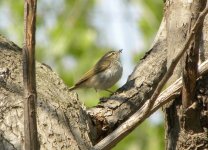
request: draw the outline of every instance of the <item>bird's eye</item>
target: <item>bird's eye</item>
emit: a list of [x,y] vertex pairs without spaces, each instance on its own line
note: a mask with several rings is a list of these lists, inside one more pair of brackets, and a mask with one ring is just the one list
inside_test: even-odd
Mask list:
[[117,53],[113,52],[110,52],[105,56],[109,57],[113,56]]

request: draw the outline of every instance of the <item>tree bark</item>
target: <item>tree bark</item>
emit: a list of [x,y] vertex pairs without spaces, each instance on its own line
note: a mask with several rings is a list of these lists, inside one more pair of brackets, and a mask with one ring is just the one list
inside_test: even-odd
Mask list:
[[[179,150],[188,149],[204,149],[208,147],[207,134],[207,130],[203,130],[208,128],[207,123],[205,126],[204,121],[208,119],[203,114],[208,110],[203,108],[203,106],[207,106],[207,102],[201,100],[195,97],[199,97],[199,84],[206,83],[206,77],[199,80],[197,84],[197,88],[192,89],[196,84],[189,80],[189,82],[186,82],[189,78],[185,78],[185,85],[183,93],[186,91],[191,94],[183,94],[183,98],[191,102],[191,104],[184,101],[184,106],[186,105],[188,107],[191,105],[189,112],[182,107],[182,97],[177,98],[165,108],[166,132],[166,149],[169,150],[181,149]],[[178,53],[177,50],[179,50],[185,41],[192,25],[196,18],[205,6],[207,1],[200,0],[189,2],[190,1],[176,0],[177,1],[167,0],[166,3],[166,9],[165,13],[167,22],[167,36],[168,50],[168,54],[167,64],[167,68],[169,63],[173,58],[175,54],[170,54],[173,52]],[[198,43],[194,47],[199,49],[200,38],[200,33],[197,33],[194,41],[192,42]],[[182,68],[179,65],[178,69],[178,73],[172,79],[173,82],[180,76]],[[204,58],[207,50],[203,49],[201,52],[201,61],[205,60]],[[191,79],[192,77],[189,70],[186,75],[188,75]],[[191,83],[193,83],[191,86],[191,90],[187,90]],[[194,105],[193,100],[197,102],[197,105]],[[204,92],[202,97],[207,97]],[[191,54],[187,51],[186,58],[187,59],[187,54]],[[188,65],[193,68],[193,65]],[[197,74],[193,72],[196,77]],[[186,66],[188,61],[186,62]]]
[[[68,92],[68,88],[58,76],[58,75],[45,65],[36,62],[37,90],[37,117],[38,135],[40,143],[40,149],[81,149],[85,150],[92,146],[88,132],[89,132],[90,122],[82,104],[78,100],[77,94]],[[0,78],[0,145],[0,149],[3,150],[23,149],[24,142],[23,111],[23,95],[22,66],[22,62],[21,49],[13,43],[1,36],[0,37],[0,66],[1,70],[7,70],[7,75]]]
[[[67,88],[59,78],[49,68],[37,62],[36,68],[37,72],[37,93],[38,97],[37,102],[37,120],[40,145],[40,149],[49,149],[52,147],[63,145],[67,148],[68,147],[73,148],[72,143],[76,143],[74,147],[82,149],[88,148],[93,144],[97,143],[98,140],[104,137],[113,130],[139,108],[150,97],[154,87],[157,85],[166,70],[166,53],[165,30],[162,29],[158,34],[158,36],[152,48],[144,57],[134,70],[127,83],[106,101],[101,103],[95,108],[88,110],[93,121],[93,125],[87,115],[86,116],[85,108],[82,108],[77,96],[76,93],[70,93]],[[7,40],[1,36],[0,41],[0,68],[7,69],[9,70],[10,77],[6,80],[2,79],[1,90],[1,103],[0,107],[3,115],[0,125],[2,142],[1,146],[2,148],[18,147],[20,150],[24,139],[22,128],[23,127],[22,120],[22,108],[21,100],[23,95],[22,90],[21,69],[21,49],[19,48],[13,43]],[[18,128],[15,124],[16,131],[15,135],[5,126],[8,126],[13,129],[12,122],[5,123],[8,118],[13,118],[19,118],[14,122],[18,122]],[[6,106],[11,107],[11,111],[5,111],[9,109],[2,109]],[[72,142],[65,143],[68,137]],[[59,144],[53,144],[57,143],[56,139],[59,139]],[[55,129],[62,129],[60,132]],[[162,23],[162,28],[164,28],[164,23]],[[15,98],[17,103],[13,103]],[[50,130],[45,130],[50,126]],[[98,112],[101,114],[99,117]],[[4,95],[10,95],[8,97]]]
[[89,109],[88,111],[97,130],[97,138],[96,142],[97,142],[113,131],[116,128],[127,119],[140,108],[141,108],[146,101],[150,98],[154,90],[166,71],[166,40],[165,19],[161,24],[160,29],[151,48],[139,62],[132,73],[129,77],[125,85],[124,85],[119,89],[111,96],[108,98],[101,98],[100,100],[101,102],[95,107]]
[[[37,63],[36,67],[37,75],[37,120],[40,145],[40,149],[47,149],[59,147],[60,145],[64,145],[63,148],[68,148],[66,147],[85,149],[96,143],[100,139],[104,137],[111,131],[114,129],[133,113],[150,97],[154,87],[155,87],[160,80],[166,70],[165,66],[166,62],[165,30],[161,29],[151,51],[148,52],[135,69],[126,85],[119,89],[117,93],[112,96],[109,100],[100,104],[95,108],[88,110],[94,122],[92,127],[91,121],[86,114],[85,108],[82,108],[77,96],[76,93],[70,93],[62,81],[58,78],[56,74],[43,64]],[[0,41],[0,68],[8,70],[10,75],[7,80],[2,79],[1,86],[1,102],[0,109],[3,115],[0,119],[1,133],[1,141],[0,148],[5,149],[10,148],[14,148],[22,149],[23,140],[24,140],[22,127],[23,129],[22,102],[23,94],[21,66],[22,59],[20,55],[21,49],[13,43],[1,36]],[[6,122],[10,118],[18,118],[15,124],[12,122]],[[7,128],[15,128],[15,134]],[[103,116],[98,115],[99,110]],[[164,28],[164,23],[162,23],[162,28]],[[57,132],[56,128],[61,130]],[[3,109],[8,107],[11,109]],[[143,76],[149,76],[146,78]]]
[[36,37],[35,39],[36,31],[36,14],[37,0],[25,0],[24,3],[24,46],[22,54],[23,62],[23,72],[24,94],[24,135],[25,139],[24,141],[25,149],[30,150],[39,150],[39,146],[37,129],[36,112],[37,95],[36,88],[36,76],[35,63],[36,65],[35,58],[35,43]]
[[[191,13],[189,9],[191,5],[190,1],[175,1],[167,0],[165,8],[165,15],[153,45],[150,50],[137,65],[132,73],[129,77],[127,83],[119,89],[112,95],[108,98],[100,98],[101,102],[96,106],[87,110],[79,101],[76,92],[69,92],[68,88],[58,76],[48,67],[38,62],[36,66],[37,74],[37,115],[38,135],[40,142],[40,149],[80,149],[84,150],[89,149],[100,140],[110,133],[135,112],[142,107],[145,102],[149,99],[166,71],[166,67],[171,59],[177,52],[186,39],[187,27],[189,25]],[[23,106],[22,101],[23,97],[22,68],[21,63],[22,59],[20,54],[22,50],[11,42],[0,36],[0,115],[0,149],[22,149],[22,145],[24,140],[23,133]],[[203,148],[207,146],[207,125],[208,119],[207,111],[208,107],[207,103],[207,77],[205,76],[198,80],[196,93],[200,106],[196,108],[201,110],[200,123],[204,132],[195,133],[187,133],[181,129],[181,97],[178,97],[170,104],[171,106],[165,108],[166,114],[166,137],[167,149],[179,149],[188,146],[193,146]],[[207,51],[207,39],[208,27],[204,23],[203,34],[203,40],[201,44],[200,60],[204,60],[208,58]],[[171,79],[175,80],[180,76],[180,71]],[[175,53],[170,54],[171,50]]]

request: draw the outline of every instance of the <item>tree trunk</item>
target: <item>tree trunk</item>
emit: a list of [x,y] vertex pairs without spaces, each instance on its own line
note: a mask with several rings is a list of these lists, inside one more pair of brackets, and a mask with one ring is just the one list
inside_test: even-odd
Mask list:
[[[192,78],[197,74],[193,72],[189,72],[185,71],[186,75],[184,82],[185,87],[183,89],[183,97],[179,97],[176,99],[165,108],[166,128],[166,150],[173,150],[177,149],[181,150],[186,149],[203,149],[208,148],[208,144],[207,137],[208,137],[207,130],[208,126],[207,113],[206,115],[208,103],[205,99],[207,99],[207,86],[206,84],[208,80],[206,75],[198,80],[197,86],[188,79],[189,77]],[[174,57],[174,56],[183,45],[189,33],[191,28],[195,22],[199,14],[203,9],[206,5],[206,1],[202,0],[197,0],[192,2],[180,0],[167,0],[166,3],[166,9],[165,13],[167,22],[167,37],[168,51],[167,68],[169,63]],[[182,70],[181,66],[187,67],[189,61],[189,67],[193,67],[193,60],[191,63],[189,58],[190,51],[187,50],[187,52],[182,60],[181,64],[185,65],[179,65],[177,69],[177,73],[172,78],[170,82],[176,80],[181,74]],[[197,45],[201,44],[201,48],[200,55],[201,61],[204,61],[207,56],[207,48],[205,48],[206,38],[203,43],[200,41],[201,39],[200,33],[197,33],[195,39],[192,43],[199,49]],[[206,37],[207,31],[203,30],[203,37]],[[191,46],[189,50],[193,50]],[[187,105],[190,107],[182,107]],[[189,87],[192,87],[188,91]],[[192,103],[187,103],[187,101],[190,102]],[[204,28],[206,25],[204,23]],[[192,75],[189,73],[193,73]]]
[[[133,113],[138,110],[151,95],[154,88],[160,80],[166,70],[165,66],[166,62],[166,52],[164,30],[161,31],[152,48],[145,56],[137,66],[132,74],[129,78],[128,82],[106,101],[99,104],[98,106],[88,110],[90,117],[86,113],[85,109],[78,100],[77,94],[73,92],[69,92],[68,88],[54,72],[47,66],[43,64],[37,63],[36,67],[37,85],[37,119],[38,133],[40,144],[40,149],[57,149],[61,147],[64,149],[89,149],[94,144],[95,144],[123,122]],[[23,131],[23,107],[22,98],[23,94],[22,71],[22,65],[21,48],[20,48],[10,41],[1,36],[0,37],[0,87],[1,93],[0,97],[1,101],[0,105],[0,109],[2,116],[0,116],[0,149],[22,149],[24,140]],[[142,76],[150,76],[147,78],[140,79]],[[142,74],[137,73],[142,71]],[[92,118],[93,124],[91,121]]]
[[[145,102],[149,99],[166,71],[166,66],[169,67],[170,61],[181,47],[186,39],[192,15],[192,2],[179,0],[174,1],[167,0],[165,7],[165,14],[159,30],[151,49],[137,65],[131,75],[130,75],[126,84],[120,88],[112,95],[108,98],[102,98],[100,103],[96,106],[88,110],[79,102],[77,94],[69,91],[67,86],[63,82],[48,66],[37,62],[36,66],[37,86],[37,117],[38,135],[40,143],[40,149],[83,149],[81,150],[91,149],[93,145],[110,133],[134,113],[141,108]],[[24,140],[23,127],[23,101],[22,64],[21,49],[13,43],[0,36],[0,127],[0,149],[22,149]],[[196,88],[196,97],[199,103],[192,107],[201,113],[198,120],[202,130],[196,133],[191,131],[188,132],[181,127],[184,122],[182,115],[183,113],[182,107],[181,96],[178,97],[165,108],[166,118],[166,149],[204,149],[208,147],[207,141],[208,115],[207,116],[208,103],[207,98],[208,80],[207,75],[199,78]],[[203,30],[203,39],[200,43],[200,60],[203,61],[208,58],[208,46],[207,42],[208,38],[208,24],[206,20]],[[177,72],[170,82],[176,80],[181,74],[180,64]],[[197,0],[193,3],[202,3]]]
[[[38,135],[40,143],[40,149],[88,149],[92,145],[88,134],[90,123],[85,111],[78,99],[77,94],[68,92],[68,89],[61,79],[49,68],[42,64],[38,63],[36,64],[37,76],[37,117]],[[0,37],[0,110],[0,149],[3,150],[23,149],[24,142],[23,99],[22,64],[21,49],[14,44],[1,36]],[[3,73],[4,69],[7,71]]]

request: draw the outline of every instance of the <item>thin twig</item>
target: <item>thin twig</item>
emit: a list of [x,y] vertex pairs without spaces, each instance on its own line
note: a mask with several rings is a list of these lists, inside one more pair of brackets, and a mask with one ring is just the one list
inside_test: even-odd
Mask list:
[[143,115],[145,119],[146,117],[153,106],[155,101],[159,95],[162,89],[170,77],[172,75],[175,68],[180,59],[188,48],[191,42],[194,37],[194,35],[199,32],[197,32],[199,28],[203,22],[205,17],[208,12],[208,7],[206,6],[205,8],[200,14],[196,22],[191,30],[191,31],[186,41],[185,42],[184,46],[182,48],[172,61],[169,68],[168,69],[166,73],[162,79],[159,83],[152,96],[148,105],[147,110],[146,110]]
[[25,145],[25,149],[28,150],[38,150],[39,146],[37,134],[36,111],[36,102],[37,98],[36,89],[35,65],[35,36],[36,16],[36,5],[37,1],[35,0],[25,0],[24,9],[24,36],[23,57],[23,78],[25,94],[24,105],[24,129],[25,139],[24,137]]
[[[144,104],[146,104],[146,108],[145,105],[138,111],[133,115],[124,123],[120,126],[113,132],[108,136],[101,141],[96,145],[93,148],[93,150],[106,150],[111,148],[114,146],[136,127],[139,124],[149,116],[156,100],[160,93],[163,87],[169,78],[172,74],[174,69],[181,57],[188,48],[194,36],[197,32],[196,32],[203,21],[205,17],[208,12],[208,8],[206,5],[206,8],[200,14],[194,26],[191,30],[191,32],[186,41],[184,45],[176,57],[172,60],[171,64],[162,80],[161,81],[158,85],[150,100]],[[145,110],[144,108],[145,106]]]

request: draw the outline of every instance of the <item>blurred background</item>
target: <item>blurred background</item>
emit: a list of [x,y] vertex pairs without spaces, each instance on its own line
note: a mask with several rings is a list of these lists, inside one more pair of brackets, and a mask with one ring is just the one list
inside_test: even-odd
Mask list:
[[[124,67],[123,77],[111,90],[115,90],[124,84],[131,73],[135,65],[149,48],[158,28],[162,17],[163,9],[163,1],[147,0],[38,0],[37,15],[36,40],[36,57],[37,61],[47,64],[60,76],[69,87],[73,85],[81,76],[85,72],[96,63],[96,61],[108,51],[123,49],[121,60]],[[116,146],[113,150],[153,150],[164,150],[164,129],[162,112],[158,111]],[[23,0],[19,1],[9,0],[0,0],[0,33],[17,44],[22,48],[23,42]],[[109,92],[101,91],[96,92],[92,89],[86,90],[77,90],[79,97],[88,108],[97,104],[100,97],[109,96]]]

